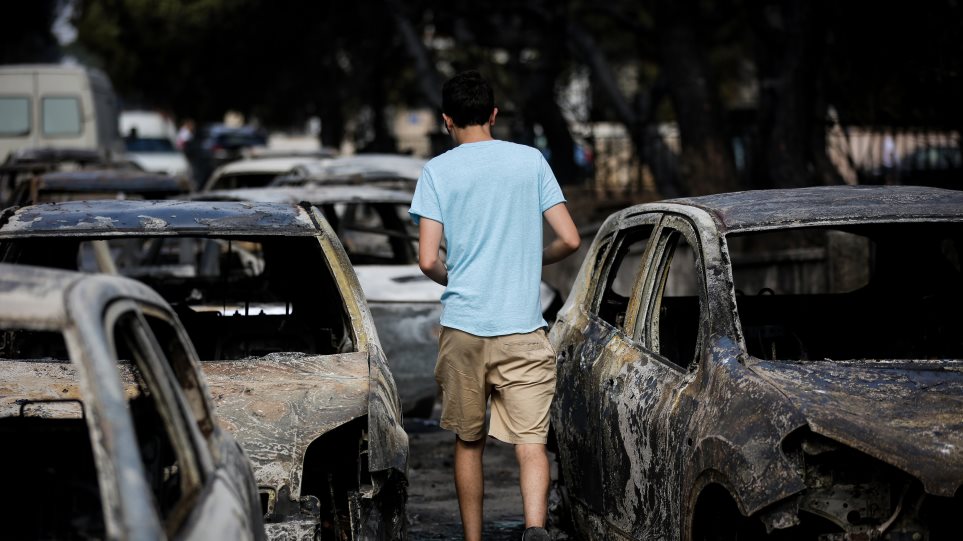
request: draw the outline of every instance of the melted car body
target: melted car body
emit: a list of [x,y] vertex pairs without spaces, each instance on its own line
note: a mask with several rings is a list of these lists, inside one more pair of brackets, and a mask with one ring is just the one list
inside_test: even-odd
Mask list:
[[285,204],[105,201],[28,206],[6,216],[0,232],[4,260],[52,267],[116,271],[152,285],[173,306],[198,351],[221,423],[238,438],[254,465],[269,535],[274,538],[313,538],[317,529],[325,536],[359,538],[363,531],[377,530],[388,539],[404,535],[404,507],[408,448],[395,387],[359,286],[342,247],[317,208]]
[[217,425],[204,378],[191,345],[174,312],[160,296],[142,284],[121,277],[96,276],[26,266],[0,265],[0,433],[5,443],[1,452],[5,479],[15,488],[0,497],[5,537],[27,539],[263,539],[264,530],[254,477],[248,460],[234,439]]
[[[359,183],[344,183],[327,177],[327,182],[311,182],[301,186],[283,186],[255,189],[221,190],[198,195],[199,199],[219,201],[286,202],[308,201],[322,211],[341,241],[357,275],[382,340],[391,369],[396,379],[405,413],[420,417],[430,417],[437,392],[434,369],[437,357],[444,286],[434,283],[422,273],[417,263],[417,246],[418,232],[408,215],[412,195],[411,191],[386,186],[370,178]],[[543,281],[540,291],[543,316],[550,322],[563,301],[559,292]],[[395,175],[382,180],[394,187]]]
[[963,336],[960,312],[963,241],[963,193],[912,187],[831,187],[724,194],[635,206],[611,216],[599,231],[550,338],[558,353],[558,387],[552,420],[558,436],[563,493],[577,528],[586,538],[603,539],[880,539],[953,539],[957,534],[951,520],[963,510],[963,416]]

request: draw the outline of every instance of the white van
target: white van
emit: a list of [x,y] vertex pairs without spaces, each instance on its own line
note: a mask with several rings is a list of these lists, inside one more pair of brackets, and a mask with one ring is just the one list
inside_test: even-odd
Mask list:
[[118,131],[118,112],[117,101],[108,78],[99,71],[77,66],[55,65],[0,65],[0,163],[12,152],[26,147],[80,147],[122,151],[123,147]]

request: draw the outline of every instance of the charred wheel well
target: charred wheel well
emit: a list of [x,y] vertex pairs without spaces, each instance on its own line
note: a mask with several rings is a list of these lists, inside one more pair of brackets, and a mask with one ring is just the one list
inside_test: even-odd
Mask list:
[[760,531],[756,524],[743,515],[735,499],[727,488],[717,481],[710,481],[701,489],[692,509],[690,535],[690,541],[719,541],[732,538],[753,540],[762,538],[764,530]]
[[368,464],[367,416],[362,416],[346,423],[324,434],[313,441],[306,450],[303,466],[300,495],[302,499],[308,496],[315,496],[319,502],[321,530],[319,539],[340,539],[343,533],[350,531],[352,508],[356,506],[359,494],[370,487],[371,479]]

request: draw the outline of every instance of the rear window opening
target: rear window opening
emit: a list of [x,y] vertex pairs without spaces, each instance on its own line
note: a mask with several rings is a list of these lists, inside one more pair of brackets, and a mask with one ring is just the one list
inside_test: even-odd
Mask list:
[[202,360],[234,360],[280,352],[298,352],[321,355],[354,351],[350,324],[341,295],[329,270],[319,241],[314,237],[189,237],[162,236],[108,239],[105,243],[67,238],[16,239],[0,250],[4,261],[92,272],[101,271],[104,260],[112,262],[119,274],[138,279],[155,289],[175,310]]
[[963,250],[963,224],[953,223],[880,224],[827,228],[809,228],[729,235],[726,239],[730,253],[738,313],[748,354],[763,359],[808,361],[862,359],[911,360],[963,358],[963,274],[960,267]]
[[352,264],[357,265],[409,265],[417,263],[417,245],[418,231],[411,221],[407,211],[407,205],[400,205],[393,203],[331,203],[318,206],[339,237]]

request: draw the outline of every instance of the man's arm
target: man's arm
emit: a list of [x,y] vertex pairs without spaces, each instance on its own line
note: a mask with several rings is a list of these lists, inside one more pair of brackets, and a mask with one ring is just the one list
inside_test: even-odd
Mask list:
[[425,275],[439,284],[447,286],[448,280],[447,269],[440,257],[440,246],[443,233],[443,223],[422,217],[419,220],[419,266]]
[[579,249],[581,241],[579,233],[564,203],[559,203],[546,210],[543,214],[556,237],[543,251],[543,266],[555,263],[570,255]]

